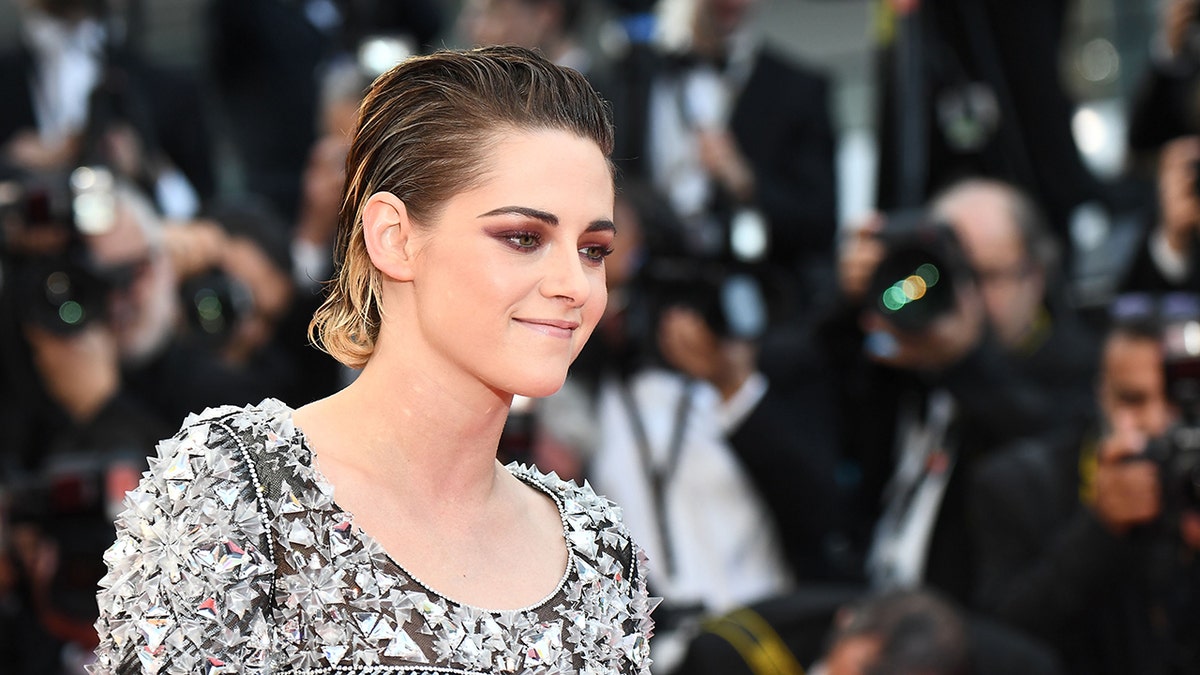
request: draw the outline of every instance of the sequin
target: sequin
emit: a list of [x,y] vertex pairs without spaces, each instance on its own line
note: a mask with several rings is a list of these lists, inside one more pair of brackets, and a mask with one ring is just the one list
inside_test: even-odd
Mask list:
[[147,610],[145,617],[137,623],[138,629],[146,641],[148,648],[153,651],[158,649],[167,633],[174,626],[174,621],[163,607],[153,607]]
[[99,631],[101,639],[92,673],[292,673],[315,675],[348,672],[427,674],[536,673],[649,674],[653,600],[645,592],[645,558],[620,522],[620,509],[590,490],[518,464],[507,467],[514,476],[555,499],[560,509],[569,564],[556,592],[537,605],[518,610],[490,611],[453,602],[413,578],[335,504],[333,489],[312,466],[312,454],[285,405],[270,398],[256,407],[211,409],[189,417],[178,435],[161,443],[140,486],[127,496],[126,509],[117,520],[118,539],[104,556],[109,571],[101,582]]
[[210,597],[201,603],[197,608],[197,614],[205,618],[212,620],[216,620],[218,616],[217,608],[215,598]]
[[424,654],[420,648],[412,638],[406,634],[400,633],[390,640],[383,654],[388,657],[393,657],[409,661],[420,662],[425,660]]

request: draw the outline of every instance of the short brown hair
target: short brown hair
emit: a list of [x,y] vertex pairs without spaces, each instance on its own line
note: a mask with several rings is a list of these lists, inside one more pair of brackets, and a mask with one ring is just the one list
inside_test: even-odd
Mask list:
[[362,213],[366,200],[374,193],[387,190],[403,201],[413,222],[424,224],[436,217],[441,206],[454,195],[478,185],[485,173],[484,157],[499,132],[511,130],[559,129],[594,141],[608,158],[612,152],[613,134],[610,109],[578,71],[555,65],[537,52],[519,47],[506,46],[464,50],[446,50],[411,58],[375,79],[359,109],[357,126],[346,161],[346,176],[334,253],[334,274],[327,287],[328,295],[309,325],[310,340],[349,367],[363,366],[373,351],[380,324],[380,274],[369,259],[362,231]]

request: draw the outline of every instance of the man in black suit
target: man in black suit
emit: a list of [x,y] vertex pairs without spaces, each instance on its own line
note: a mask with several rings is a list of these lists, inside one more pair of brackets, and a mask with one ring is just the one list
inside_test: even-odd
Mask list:
[[767,263],[795,279],[810,276],[813,269],[831,272],[837,219],[834,138],[829,109],[829,82],[824,75],[800,66],[754,35],[749,26],[754,0],[700,0],[690,21],[676,25],[660,18],[660,44],[635,43],[623,58],[602,68],[592,77],[613,105],[617,134],[614,158],[623,176],[648,180],[667,196],[686,226],[691,254],[705,258],[728,258]]
[[355,59],[362,39],[381,34],[410,38],[413,52],[429,52],[443,27],[442,4],[431,0],[388,2],[372,0],[206,0],[204,20],[206,68],[214,88],[234,155],[242,168],[245,190],[266,199],[289,224],[301,214],[302,172],[318,133],[322,74],[343,59]]
[[[1086,425],[1091,411],[1092,339],[1061,296],[1053,241],[1033,201],[1010,184],[976,179],[955,184],[932,201],[921,238],[941,261],[943,276],[923,295],[909,288],[910,301],[897,308],[886,304],[875,275],[896,259],[899,216],[860,231],[845,244],[839,264],[844,308],[823,325],[822,334],[839,374],[845,459],[860,475],[851,500],[869,558],[868,574],[879,587],[931,585],[966,605],[972,596],[973,579],[965,485],[973,461],[1014,440]],[[929,311],[928,320],[919,323],[909,315],[923,310],[944,287],[950,305]],[[916,262],[897,276],[882,279],[895,289],[911,281]],[[952,238],[933,239],[939,228],[949,228]]]
[[1106,203],[1106,193],[1084,163],[1070,127],[1074,107],[1060,79],[1060,53],[1069,4],[1066,0],[960,0],[956,2],[907,2],[879,0],[881,18],[888,22],[877,49],[880,113],[880,149],[878,205],[882,210],[918,206],[950,182],[966,175],[984,175],[1014,183],[1030,194],[1044,209],[1065,256],[1070,256],[1068,227],[1073,210],[1087,202]]
[[178,217],[191,216],[215,193],[216,186],[208,121],[197,83],[188,73],[154,66],[122,46],[100,3],[78,0],[58,2],[31,0],[21,10],[23,44],[0,56],[0,131],[0,160],[25,172],[63,171],[81,162],[106,163],[156,195],[159,207]]

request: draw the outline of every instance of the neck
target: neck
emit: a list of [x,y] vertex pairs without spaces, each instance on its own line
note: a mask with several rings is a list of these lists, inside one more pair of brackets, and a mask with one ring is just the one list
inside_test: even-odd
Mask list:
[[396,365],[377,353],[351,385],[330,399],[325,449],[333,460],[388,482],[399,492],[437,508],[457,508],[487,500],[495,486],[497,447],[512,399],[472,382],[474,386],[451,389],[443,380],[412,364],[419,359],[405,359]]

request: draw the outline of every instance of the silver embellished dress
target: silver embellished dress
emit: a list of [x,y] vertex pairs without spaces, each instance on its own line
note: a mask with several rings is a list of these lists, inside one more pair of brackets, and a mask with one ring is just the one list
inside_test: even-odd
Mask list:
[[178,435],[161,443],[138,489],[128,494],[125,511],[117,520],[117,539],[105,556],[109,571],[100,584],[99,644],[92,673],[402,673],[411,675],[529,673],[648,673],[652,601],[646,593],[643,556],[621,523],[619,508],[590,490],[517,464],[508,467],[515,477],[552,497],[559,507],[568,551],[568,566],[556,590],[542,602],[520,610],[493,611],[464,605],[439,595],[404,570],[332,500],[333,489],[313,467],[313,455],[286,404],[270,399],[249,408],[224,407],[188,417]]

